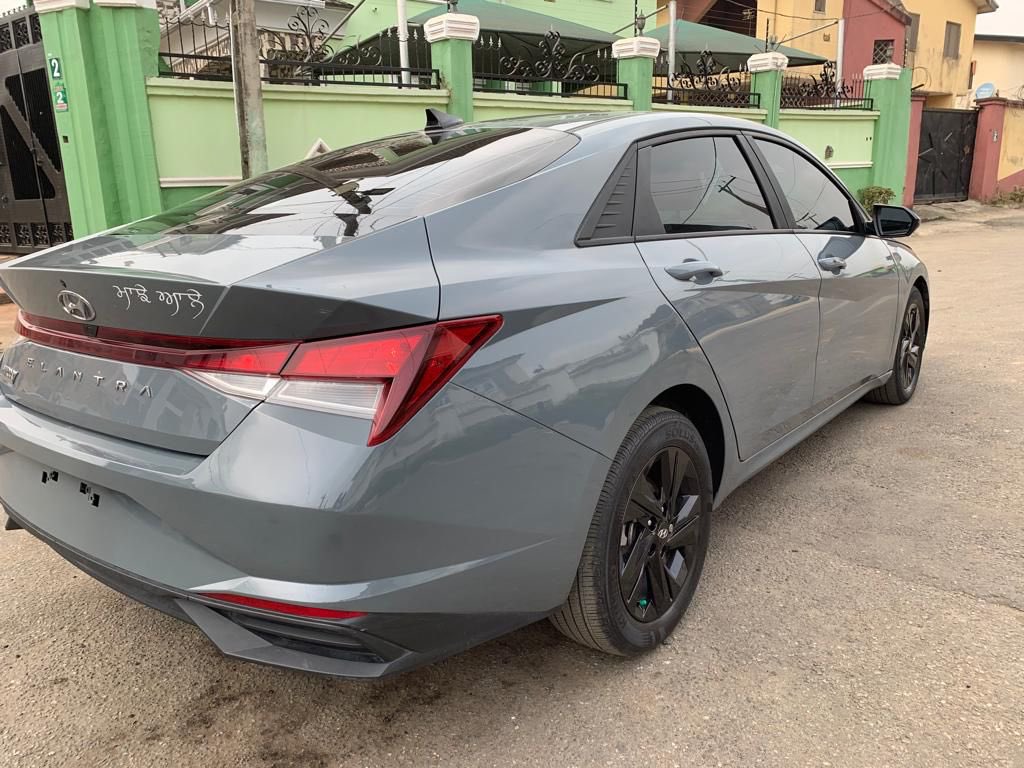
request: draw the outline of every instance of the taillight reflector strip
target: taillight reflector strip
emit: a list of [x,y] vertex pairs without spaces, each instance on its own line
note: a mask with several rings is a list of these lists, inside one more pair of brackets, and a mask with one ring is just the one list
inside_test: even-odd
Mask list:
[[319,607],[288,603],[266,599],[228,593],[210,592],[212,593],[200,593],[202,597],[235,605],[262,610],[270,612],[308,618],[335,620],[358,618],[367,615],[365,612],[328,609]]
[[304,342],[230,340],[165,335],[91,327],[92,335],[83,334],[84,326],[20,313],[15,328],[20,335],[42,345],[102,358],[141,365],[179,369],[226,393],[285,405],[373,419],[367,445],[377,445],[394,435],[424,406],[501,327],[502,316],[494,315],[444,321],[420,326],[334,339]]
[[15,327],[16,332],[25,338],[45,346],[117,361],[140,365],[262,375],[277,375],[298,346],[297,342],[221,339],[179,336],[96,327],[94,336],[84,334],[82,325],[19,313]]

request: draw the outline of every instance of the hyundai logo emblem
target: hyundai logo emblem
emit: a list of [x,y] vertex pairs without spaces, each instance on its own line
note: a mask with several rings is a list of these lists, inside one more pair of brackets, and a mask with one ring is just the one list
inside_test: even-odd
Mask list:
[[85,322],[95,319],[96,314],[90,302],[84,297],[77,293],[67,290],[62,290],[57,295],[57,299],[65,313],[78,320]]

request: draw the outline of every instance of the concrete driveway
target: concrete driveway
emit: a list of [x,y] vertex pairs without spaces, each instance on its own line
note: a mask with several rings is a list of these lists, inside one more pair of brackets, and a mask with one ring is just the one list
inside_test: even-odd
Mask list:
[[0,765],[7,766],[593,766],[1024,766],[1024,272],[1021,268],[1024,212],[973,222],[930,223],[913,243],[932,268],[932,325],[921,389],[907,408],[858,405],[737,492],[717,515],[707,569],[693,606],[669,645],[640,660],[617,660],[576,647],[542,623],[426,669],[379,683],[339,682],[232,662],[221,658],[196,630],[137,605],[84,576],[24,532],[0,534]]

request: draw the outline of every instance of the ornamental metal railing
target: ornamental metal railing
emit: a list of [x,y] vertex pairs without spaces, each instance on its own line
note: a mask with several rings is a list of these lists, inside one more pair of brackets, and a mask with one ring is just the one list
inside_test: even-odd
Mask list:
[[661,103],[712,108],[756,108],[760,106],[760,94],[753,91],[751,77],[745,66],[736,70],[720,65],[710,51],[704,50],[696,59],[692,66],[684,57],[676,72],[669,74],[667,52],[662,52],[655,61],[652,100],[656,103]]
[[41,27],[38,14],[34,13],[24,13],[29,9],[22,7],[13,10],[0,16],[0,53],[42,42]]
[[[439,71],[430,68],[429,47],[420,37],[420,31],[410,32],[409,66],[403,68],[398,61],[397,47],[379,44],[390,30],[373,44],[344,45],[344,40],[329,37],[332,29],[316,8],[302,6],[287,20],[287,30],[258,28],[261,79],[267,83],[311,85],[345,84],[437,89],[441,87]],[[186,79],[231,81],[232,77],[230,49],[230,31],[226,22],[198,18],[167,21],[162,28],[160,52],[160,76]]]
[[841,110],[845,109],[868,110],[873,109],[873,100],[865,96],[865,82],[862,78],[856,77],[841,81],[837,79],[835,62],[827,62],[823,66],[819,75],[788,73],[784,75],[782,81],[780,105],[782,109],[798,109]]
[[509,92],[542,96],[581,97],[628,99],[627,85],[616,81],[617,64],[611,56],[611,46],[586,44],[573,54],[556,30],[551,30],[534,44],[518,39],[510,41],[497,32],[483,32],[473,46],[473,67],[474,91],[498,93]]

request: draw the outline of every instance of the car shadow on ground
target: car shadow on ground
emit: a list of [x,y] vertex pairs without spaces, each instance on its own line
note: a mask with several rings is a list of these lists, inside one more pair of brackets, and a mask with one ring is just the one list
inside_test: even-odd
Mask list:
[[[258,757],[272,763],[314,765],[343,759],[340,748],[355,758],[380,744],[438,733],[457,744],[485,744],[490,728],[545,728],[547,719],[567,717],[596,697],[618,687],[626,689],[638,674],[659,679],[663,666],[685,662],[687,646],[708,629],[707,606],[731,575],[717,568],[709,568],[687,615],[668,645],[643,658],[615,658],[574,644],[542,621],[438,663],[378,682],[339,680],[238,662],[221,656],[197,629],[153,612],[86,579],[79,582],[90,594],[80,605],[81,622],[89,624],[90,603],[98,600],[120,615],[122,636],[133,640],[127,658],[136,657],[134,673],[146,680],[169,669],[189,669],[187,697],[173,703],[157,722],[137,722],[138,734],[148,741],[204,740],[228,729],[244,729]],[[884,418],[886,408],[861,404],[841,415],[827,427],[743,486],[717,511],[710,559],[729,558],[730,536],[737,526],[766,527],[773,512],[758,500],[763,494],[781,492],[803,472],[829,471],[824,444],[842,440],[846,431],[864,428],[863,422]],[[321,748],[321,741],[300,734],[325,729],[338,733],[338,742]],[[125,658],[92,658],[97,664],[130,664]],[[169,674],[164,684],[175,687],[185,681]],[[147,670],[147,659],[158,659],[160,667]],[[97,648],[99,654],[111,654],[109,649]],[[120,706],[131,707],[130,696]]]

